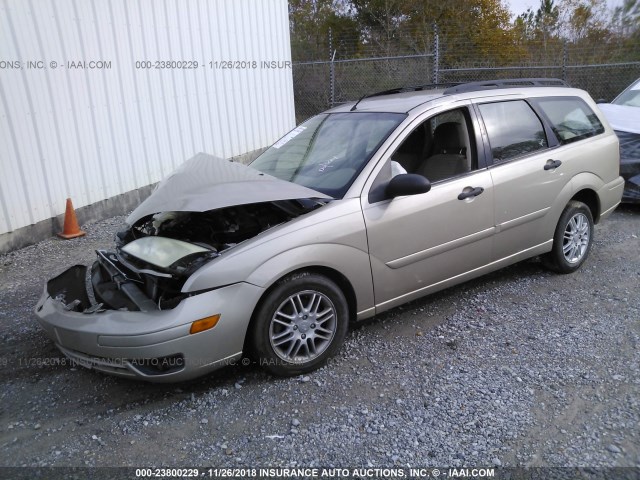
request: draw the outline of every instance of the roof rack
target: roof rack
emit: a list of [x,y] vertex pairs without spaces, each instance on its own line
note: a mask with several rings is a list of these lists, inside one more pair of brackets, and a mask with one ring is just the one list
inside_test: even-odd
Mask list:
[[440,84],[436,83],[426,84],[414,86],[400,87],[365,95],[360,98],[353,106],[349,111],[354,111],[359,103],[363,100],[369,98],[374,97],[394,94],[407,92],[420,91],[430,89],[435,89],[441,87],[451,87],[459,84],[459,82],[445,83]]
[[481,81],[461,84],[449,88],[444,91],[444,95],[503,88],[512,88],[538,86],[539,87],[570,87],[570,85],[561,79],[553,78],[521,78],[519,79],[505,79]]

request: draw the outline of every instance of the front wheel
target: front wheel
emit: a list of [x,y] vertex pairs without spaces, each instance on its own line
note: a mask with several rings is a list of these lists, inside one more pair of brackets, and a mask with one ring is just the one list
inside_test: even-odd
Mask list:
[[543,262],[546,267],[559,273],[571,273],[577,270],[584,262],[588,256],[593,242],[594,221],[590,210],[584,203],[577,201],[570,201],[564,210],[557,225],[554,236],[552,251],[543,257]]
[[339,350],[348,329],[348,307],[343,293],[336,284],[324,276],[308,272],[303,272],[289,276],[278,282],[257,309],[251,334],[251,344],[261,366],[275,375],[284,376],[298,375],[317,369]]

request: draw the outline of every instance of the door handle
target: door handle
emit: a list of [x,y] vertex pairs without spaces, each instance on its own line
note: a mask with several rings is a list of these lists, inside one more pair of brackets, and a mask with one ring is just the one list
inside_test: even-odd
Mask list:
[[563,163],[559,160],[555,160],[549,159],[545,165],[544,168],[545,172],[546,170],[550,170],[558,168]]
[[460,200],[464,200],[468,198],[475,197],[483,193],[484,192],[484,188],[480,187],[476,187],[468,190],[466,189],[458,195],[458,199]]

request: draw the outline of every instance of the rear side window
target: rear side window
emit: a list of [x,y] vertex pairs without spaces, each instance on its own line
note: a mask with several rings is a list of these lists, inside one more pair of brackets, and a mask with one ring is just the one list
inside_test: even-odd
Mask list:
[[479,107],[488,135],[494,163],[500,163],[546,148],[548,144],[543,125],[537,115],[525,101],[518,100],[481,104]]
[[561,144],[567,144],[605,132],[604,128],[596,115],[582,99],[576,97],[574,98],[556,98],[540,99],[535,102],[548,118],[552,126],[553,131]]

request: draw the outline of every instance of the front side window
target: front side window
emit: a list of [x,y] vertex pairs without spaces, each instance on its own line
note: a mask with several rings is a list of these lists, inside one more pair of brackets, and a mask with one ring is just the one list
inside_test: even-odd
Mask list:
[[374,153],[391,132],[407,117],[403,114],[391,113],[346,112],[318,115],[305,122],[278,141],[250,164],[251,167],[278,178],[305,186],[336,198],[341,198]]
[[385,192],[386,185],[394,176],[405,173],[422,175],[432,183],[444,182],[465,175],[478,169],[475,137],[468,108],[464,107],[440,113],[422,122],[409,133],[385,163],[374,181],[369,194],[369,203],[374,203],[388,199]]
[[433,183],[465,174],[477,168],[477,162],[468,112],[465,107],[441,113],[425,121],[412,131],[391,157],[391,161],[407,172],[423,175]]
[[488,135],[494,163],[500,163],[546,148],[548,144],[544,128],[539,118],[527,103],[521,100],[480,104],[479,107]]
[[540,99],[535,102],[548,118],[552,126],[553,131],[561,144],[567,144],[605,132],[604,128],[596,115],[582,99],[578,98],[550,98],[548,99]]

